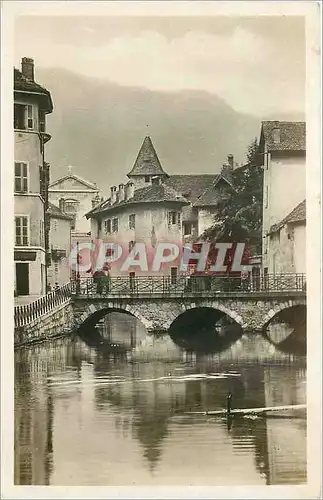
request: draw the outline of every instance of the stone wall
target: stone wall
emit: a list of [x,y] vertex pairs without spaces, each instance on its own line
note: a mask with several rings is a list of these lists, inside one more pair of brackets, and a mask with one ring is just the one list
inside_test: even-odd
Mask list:
[[28,325],[14,329],[14,345],[17,347],[58,337],[70,334],[74,327],[74,314],[71,302],[69,301],[37,319]]

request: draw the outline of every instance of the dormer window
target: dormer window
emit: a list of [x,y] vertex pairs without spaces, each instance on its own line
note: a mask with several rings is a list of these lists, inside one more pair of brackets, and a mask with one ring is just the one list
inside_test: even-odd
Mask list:
[[147,176],[146,174],[145,179],[145,183],[149,183],[150,181],[150,176]]

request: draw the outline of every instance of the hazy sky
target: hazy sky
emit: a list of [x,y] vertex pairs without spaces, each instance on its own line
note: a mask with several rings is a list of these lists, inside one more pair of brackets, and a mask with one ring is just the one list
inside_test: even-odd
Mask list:
[[15,65],[19,67],[21,56],[34,57],[36,67],[61,67],[81,74],[110,80],[120,84],[169,91],[184,89],[198,89],[217,94],[228,102],[234,109],[262,117],[283,113],[304,112],[305,102],[305,34],[303,18],[293,16],[241,18],[233,17],[114,17],[21,17],[17,19],[15,30]]

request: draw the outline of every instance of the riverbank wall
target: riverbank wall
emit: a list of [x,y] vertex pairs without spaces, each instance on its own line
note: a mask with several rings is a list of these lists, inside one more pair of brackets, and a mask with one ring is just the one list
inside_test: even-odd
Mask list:
[[14,331],[14,347],[16,348],[52,339],[71,335],[74,327],[74,314],[72,305],[70,299],[66,302],[58,305],[53,309],[25,325],[16,327]]

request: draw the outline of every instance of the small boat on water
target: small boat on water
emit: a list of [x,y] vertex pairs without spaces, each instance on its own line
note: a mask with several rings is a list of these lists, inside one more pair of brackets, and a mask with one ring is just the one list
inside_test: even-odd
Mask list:
[[271,407],[253,408],[249,408],[231,409],[229,412],[225,409],[221,410],[192,412],[187,412],[190,414],[200,415],[221,416],[239,416],[241,417],[251,415],[258,416],[262,416],[277,418],[292,418],[301,414],[303,417],[304,411],[306,408],[306,404],[300,404],[296,405],[286,405]]

